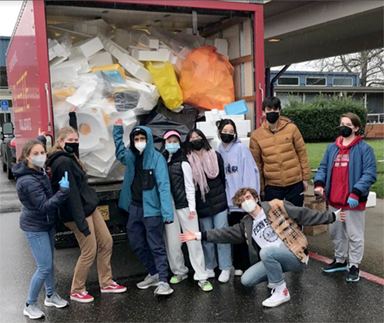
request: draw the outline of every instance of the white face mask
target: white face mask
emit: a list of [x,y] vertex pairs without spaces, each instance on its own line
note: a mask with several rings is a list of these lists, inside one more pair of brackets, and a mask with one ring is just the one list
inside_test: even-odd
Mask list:
[[135,144],[135,148],[141,153],[143,152],[146,147],[146,142],[138,142],[136,143]]
[[241,207],[244,211],[248,213],[253,213],[251,212],[255,211],[257,204],[255,201],[256,200],[245,200],[241,205]]
[[42,155],[40,155],[32,157],[30,160],[32,164],[38,167],[43,168],[45,164],[46,160],[46,154]]

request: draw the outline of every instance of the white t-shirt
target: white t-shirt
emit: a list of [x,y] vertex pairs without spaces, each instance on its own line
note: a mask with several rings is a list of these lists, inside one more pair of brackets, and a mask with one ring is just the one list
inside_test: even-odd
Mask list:
[[270,225],[265,213],[262,208],[260,212],[257,216],[253,221],[252,237],[261,249],[267,247],[272,247],[276,248],[289,249],[284,243],[278,236],[275,232]]

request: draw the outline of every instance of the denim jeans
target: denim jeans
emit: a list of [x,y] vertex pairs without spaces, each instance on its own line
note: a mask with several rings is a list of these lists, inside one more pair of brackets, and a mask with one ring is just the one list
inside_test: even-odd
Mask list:
[[306,264],[301,262],[289,249],[275,248],[262,248],[260,252],[260,261],[252,266],[242,275],[241,280],[242,284],[246,286],[253,286],[261,282],[268,280],[270,286],[274,288],[284,283],[284,277],[283,273],[291,271],[294,272],[300,272],[306,268]]
[[[203,232],[216,228],[228,227],[227,209],[213,216],[199,218],[200,230]],[[229,244],[217,244],[219,263],[219,268],[222,270],[228,270],[232,268],[231,245]],[[214,269],[217,265],[215,253],[215,244],[203,241],[203,247],[205,262],[206,269]]]
[[44,283],[45,285],[46,294],[49,295],[55,292],[55,286],[54,269],[53,260],[55,237],[55,227],[49,231],[36,232],[28,231],[23,231],[28,241],[37,265],[37,269],[31,280],[29,292],[27,301],[29,304],[33,304],[37,302],[38,295]]

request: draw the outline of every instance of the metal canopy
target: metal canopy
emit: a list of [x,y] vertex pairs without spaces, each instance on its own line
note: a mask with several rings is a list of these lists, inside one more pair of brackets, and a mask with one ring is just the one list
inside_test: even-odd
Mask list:
[[[384,1],[278,1],[274,0],[264,5],[265,41],[265,67],[270,67],[301,62],[371,49],[383,47],[383,33]],[[269,39],[278,39],[278,42],[270,42]]]

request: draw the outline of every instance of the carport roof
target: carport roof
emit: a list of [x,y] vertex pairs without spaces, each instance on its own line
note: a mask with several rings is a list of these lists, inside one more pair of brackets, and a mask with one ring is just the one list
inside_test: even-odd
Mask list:
[[[265,56],[266,67],[270,67],[301,62],[371,49],[383,47],[383,33],[384,1],[278,1],[272,0],[264,5],[264,22]],[[268,42],[272,39],[280,39],[280,42]]]

